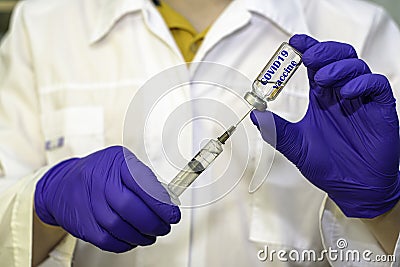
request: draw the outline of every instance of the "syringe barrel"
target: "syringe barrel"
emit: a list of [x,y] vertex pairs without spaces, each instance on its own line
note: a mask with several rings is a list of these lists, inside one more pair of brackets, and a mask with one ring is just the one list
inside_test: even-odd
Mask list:
[[172,197],[178,198],[195,180],[223,151],[222,143],[218,140],[211,139],[193,158],[175,177],[168,185],[167,188]]

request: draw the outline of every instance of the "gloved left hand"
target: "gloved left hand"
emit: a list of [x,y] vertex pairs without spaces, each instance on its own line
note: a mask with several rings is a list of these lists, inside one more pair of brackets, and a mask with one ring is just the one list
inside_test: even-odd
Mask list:
[[[320,42],[305,35],[296,35],[291,38],[289,43],[303,54],[303,62],[307,68],[310,87],[308,109],[303,119],[296,123],[292,123],[274,114],[277,143],[276,148],[295,165],[310,182],[326,192],[348,217],[373,218],[390,210],[400,198],[399,161],[399,123],[395,107],[395,100],[388,80],[382,75],[372,74],[366,63],[357,57],[356,51],[348,44],[333,42]],[[271,130],[266,112],[253,111],[251,118],[261,132],[263,139],[267,141],[271,140]]]
[[44,223],[59,226],[74,236],[90,243],[104,250],[119,253],[128,251],[139,245],[146,246],[153,244],[158,236],[163,236],[170,232],[171,226],[179,221],[181,216],[179,208],[171,203],[169,195],[151,170],[126,148],[119,146],[113,146],[98,151],[82,158],[72,158],[59,163],[46,172],[36,185],[35,196],[35,212]]

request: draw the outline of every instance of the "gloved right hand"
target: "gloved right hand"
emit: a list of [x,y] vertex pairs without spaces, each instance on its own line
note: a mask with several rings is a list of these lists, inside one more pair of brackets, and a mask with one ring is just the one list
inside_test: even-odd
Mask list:
[[[292,123],[273,113],[276,130],[276,148],[299,169],[302,174],[313,184],[327,193],[347,217],[364,218],[374,218],[391,210],[400,200],[400,184],[399,159],[400,151],[399,122],[396,110],[396,102],[388,79],[382,75],[372,73],[368,65],[362,60],[358,58],[355,49],[349,44],[334,42],[320,42],[306,35],[294,35],[288,43],[303,54],[303,63],[307,68],[310,88],[308,109],[302,120]],[[268,112],[253,111],[251,115],[252,121],[259,129],[264,140],[270,142],[274,138]]]
[[[74,236],[90,243],[104,250],[118,253],[127,251],[139,245],[144,246],[152,244],[156,241],[156,236],[162,236],[170,232],[171,225],[180,221],[180,209],[171,203],[169,196],[151,170],[126,149],[120,146],[115,146],[101,150],[83,158],[74,158],[61,162],[49,170],[39,181],[36,186],[35,197],[35,210],[39,218],[47,224],[60,226]],[[139,184],[146,184],[146,192]],[[157,199],[148,194],[150,189]]]

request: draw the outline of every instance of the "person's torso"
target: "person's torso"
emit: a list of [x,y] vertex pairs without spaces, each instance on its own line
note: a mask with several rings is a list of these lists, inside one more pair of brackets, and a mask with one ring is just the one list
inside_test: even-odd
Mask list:
[[[209,30],[192,63],[187,66],[164,21],[150,1],[131,1],[131,11],[121,12],[123,6],[104,1],[103,5],[90,1],[80,4],[69,4],[65,1],[56,1],[47,8],[54,8],[53,25],[46,25],[47,21],[32,21],[40,16],[42,4],[34,5],[27,17],[32,20],[30,35],[44,38],[32,43],[39,98],[41,105],[43,134],[48,142],[63,139],[63,145],[46,151],[49,163],[71,156],[83,155],[113,144],[125,144],[156,172],[160,179],[168,181],[173,178],[175,167],[193,156],[205,139],[217,137],[224,129],[246,112],[248,107],[242,98],[244,92],[251,89],[251,83],[281,43],[288,40],[293,32],[304,30],[317,35],[351,41],[351,37],[337,30],[329,35],[315,26],[311,29],[298,23],[305,14],[293,14],[292,22],[281,22],[280,8],[290,8],[289,4],[279,4],[275,7],[260,7],[262,12],[248,11],[248,6],[256,10],[255,1],[239,1],[233,1]],[[269,250],[300,250],[307,249],[322,250],[319,228],[319,210],[324,194],[312,186],[302,177],[295,167],[263,142],[255,127],[246,119],[211,169],[201,176],[198,183],[183,197],[184,204],[203,206],[194,209],[182,208],[182,221],[174,227],[169,235],[159,238],[154,246],[135,249],[120,255],[100,251],[89,244],[79,241],[75,251],[74,266],[189,266],[193,267],[216,266],[294,266],[290,263],[268,259],[264,263],[258,259],[258,252],[268,246]],[[300,120],[306,111],[308,100],[308,84],[305,68],[301,67],[275,102],[270,103],[270,109],[291,121]],[[257,191],[249,194],[249,184],[253,178],[252,190],[268,175],[267,179]],[[182,157],[171,163],[169,151],[176,149]],[[360,31],[352,43],[361,46],[363,41]],[[116,13],[122,13],[116,22],[111,19]],[[109,20],[102,19],[108,13]],[[321,266],[326,266],[327,262],[320,262]],[[316,267],[315,261],[308,265]],[[299,266],[308,266],[304,261]]]

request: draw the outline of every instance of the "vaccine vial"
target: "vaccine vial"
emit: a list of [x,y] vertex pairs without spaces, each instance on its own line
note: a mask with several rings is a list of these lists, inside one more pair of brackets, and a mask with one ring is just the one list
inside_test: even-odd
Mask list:
[[245,93],[244,99],[257,110],[262,111],[267,110],[267,102],[275,100],[276,98],[301,64],[302,62],[302,54],[284,41],[273,56],[252,84],[252,91]]

